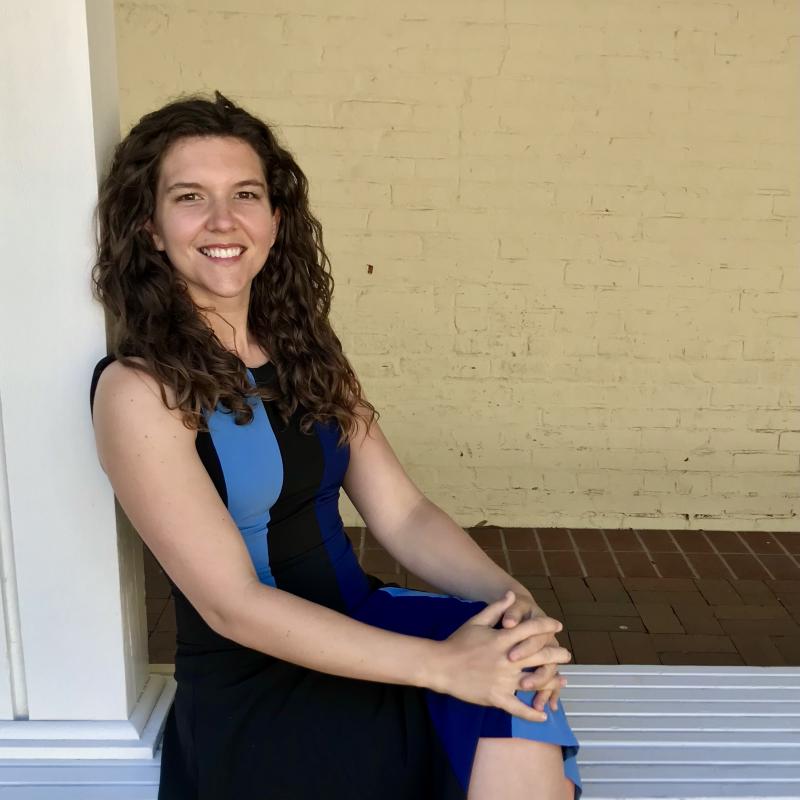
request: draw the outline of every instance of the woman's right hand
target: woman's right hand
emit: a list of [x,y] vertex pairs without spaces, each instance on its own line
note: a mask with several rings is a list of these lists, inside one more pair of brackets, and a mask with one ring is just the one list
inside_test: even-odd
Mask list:
[[[475,704],[497,707],[515,716],[532,721],[543,721],[547,719],[546,714],[525,704],[514,695],[519,688],[524,668],[556,663],[561,664],[571,661],[571,654],[564,648],[546,644],[563,628],[558,620],[543,616],[528,619],[509,629],[495,629],[505,610],[511,606],[516,598],[510,590],[503,598],[488,605],[454,632],[448,639],[436,643],[438,647],[428,688]],[[510,662],[508,655],[511,648],[526,639],[526,657]]]

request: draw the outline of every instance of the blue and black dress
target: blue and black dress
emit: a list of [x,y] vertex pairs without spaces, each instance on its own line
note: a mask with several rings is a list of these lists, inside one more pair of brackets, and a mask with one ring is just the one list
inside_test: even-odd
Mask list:
[[[483,707],[425,689],[334,676],[302,667],[243,646],[214,632],[170,579],[176,614],[175,699],[167,718],[162,747],[158,800],[464,800],[479,737],[520,737],[561,745],[565,773],[576,785],[576,800],[581,793],[576,757],[578,746],[561,706],[542,723],[529,722],[492,707]],[[251,424],[235,425],[234,415],[219,407],[207,416],[209,431],[196,433],[196,451],[240,531],[261,581],[380,628],[431,639],[445,639],[486,604],[389,585],[362,571],[339,514],[338,498],[349,460],[349,446],[338,447],[338,425],[316,423],[308,435],[300,431],[301,406],[285,426],[272,402],[249,397],[255,415]],[[273,363],[248,369],[250,381],[267,386],[277,378]],[[110,355],[97,362],[91,385],[91,402],[102,370],[114,359]],[[517,692],[520,698],[530,703],[532,692]]]

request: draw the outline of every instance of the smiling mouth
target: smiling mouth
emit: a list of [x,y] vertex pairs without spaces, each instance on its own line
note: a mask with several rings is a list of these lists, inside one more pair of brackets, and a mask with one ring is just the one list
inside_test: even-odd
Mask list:
[[198,251],[208,259],[216,263],[236,263],[247,248],[236,246],[227,248],[198,248]]

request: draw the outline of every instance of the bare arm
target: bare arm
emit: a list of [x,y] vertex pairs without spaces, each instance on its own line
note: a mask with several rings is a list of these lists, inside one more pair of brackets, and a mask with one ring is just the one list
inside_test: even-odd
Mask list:
[[391,555],[415,575],[443,591],[466,598],[494,602],[510,589],[518,596],[531,596],[529,591],[494,562],[449,515],[423,495],[406,473],[376,421],[367,436],[363,424],[351,445],[350,461],[343,485],[348,495],[371,531]]
[[436,682],[435,667],[437,642],[391,632],[359,622],[345,615],[287,592],[253,582],[241,598],[240,606],[224,629],[224,635],[243,645],[291,662],[323,672],[341,676],[387,683],[432,687]]
[[443,510],[424,496],[403,521],[386,538],[386,546],[393,556],[416,576],[447,593],[470,599],[492,602],[511,589],[517,596],[530,595],[530,591],[493,561],[473,539]]

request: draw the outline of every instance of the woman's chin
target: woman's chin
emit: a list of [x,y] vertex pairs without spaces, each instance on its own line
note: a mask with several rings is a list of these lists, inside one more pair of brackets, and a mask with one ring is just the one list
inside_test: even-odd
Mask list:
[[207,283],[203,285],[190,288],[190,293],[195,301],[201,304],[207,304],[221,301],[230,302],[239,299],[245,301],[249,299],[252,280],[232,282],[226,281],[215,283]]

